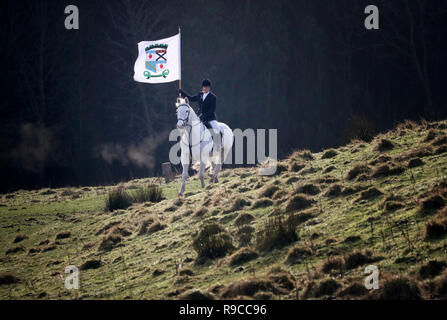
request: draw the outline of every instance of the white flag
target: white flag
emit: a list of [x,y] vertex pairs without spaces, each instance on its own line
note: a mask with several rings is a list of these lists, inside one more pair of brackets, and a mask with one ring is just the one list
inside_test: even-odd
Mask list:
[[138,43],[138,48],[139,54],[134,66],[134,80],[139,82],[152,83],[163,83],[181,80],[181,55],[180,34],[164,39],[153,41],[143,41]]

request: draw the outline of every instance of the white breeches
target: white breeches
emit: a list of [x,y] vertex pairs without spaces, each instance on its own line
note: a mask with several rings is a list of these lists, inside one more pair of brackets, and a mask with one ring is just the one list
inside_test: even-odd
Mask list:
[[220,133],[220,129],[218,125],[218,122],[216,120],[212,120],[208,122],[213,129],[214,129],[216,133]]

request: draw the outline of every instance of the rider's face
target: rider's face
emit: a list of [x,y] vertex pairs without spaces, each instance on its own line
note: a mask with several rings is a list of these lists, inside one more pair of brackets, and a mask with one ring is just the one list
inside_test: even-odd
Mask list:
[[202,92],[204,93],[208,93],[210,91],[210,87],[202,87]]

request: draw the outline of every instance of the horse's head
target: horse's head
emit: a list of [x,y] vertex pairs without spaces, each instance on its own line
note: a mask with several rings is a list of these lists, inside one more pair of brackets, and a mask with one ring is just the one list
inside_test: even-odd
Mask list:
[[190,112],[190,108],[188,98],[184,98],[178,97],[175,106],[176,104],[177,122],[177,128],[182,129],[188,124]]

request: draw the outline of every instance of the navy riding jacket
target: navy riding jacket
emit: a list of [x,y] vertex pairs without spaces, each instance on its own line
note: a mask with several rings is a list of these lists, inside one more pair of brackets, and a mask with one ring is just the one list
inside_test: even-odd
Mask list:
[[216,120],[215,112],[216,108],[216,101],[217,99],[215,95],[210,91],[206,97],[203,101],[202,98],[203,93],[201,92],[194,96],[191,96],[182,90],[182,94],[187,97],[190,101],[194,102],[197,101],[198,103],[198,108],[199,106],[198,113],[199,117],[202,122],[206,122],[214,120]]

